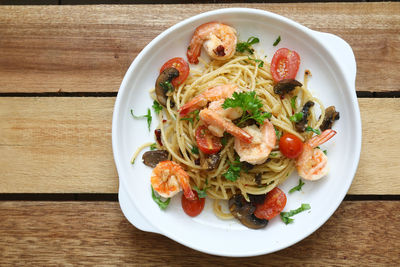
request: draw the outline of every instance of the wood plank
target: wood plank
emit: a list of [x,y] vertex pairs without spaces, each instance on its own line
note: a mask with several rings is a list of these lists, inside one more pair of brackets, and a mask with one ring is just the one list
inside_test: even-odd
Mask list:
[[[0,103],[0,155],[5,155],[0,158],[0,175],[2,182],[0,189],[0,193],[118,193],[118,179],[113,159],[111,143],[111,125],[114,97],[89,98],[61,97],[1,97]],[[359,100],[362,117],[363,132],[362,153],[357,174],[350,189],[349,194],[400,194],[400,172],[399,139],[392,137],[400,134],[400,99],[380,98],[375,99],[361,98]]]
[[0,6],[0,82],[0,92],[50,92],[65,91],[72,92],[117,91],[126,70],[137,54],[155,37],[165,29],[184,19],[202,12],[227,7],[251,7],[271,11],[295,20],[314,30],[330,32],[343,38],[352,46],[357,60],[358,70],[356,85],[358,91],[399,91],[396,81],[400,79],[400,73],[397,69],[400,58],[400,40],[398,36],[400,29],[400,3],[304,3],[282,4],[230,4],[180,5],[84,6]]
[[186,266],[264,266],[266,262],[270,266],[302,265],[335,266],[398,266],[400,245],[397,241],[400,237],[400,201],[351,202],[345,201],[328,221],[312,235],[291,247],[272,254],[248,258],[231,258],[206,255],[183,246],[163,236],[139,231],[124,218],[116,202],[0,202],[0,253],[3,265],[18,266],[28,264],[37,266],[48,265],[120,265],[133,264],[137,266],[159,265]]

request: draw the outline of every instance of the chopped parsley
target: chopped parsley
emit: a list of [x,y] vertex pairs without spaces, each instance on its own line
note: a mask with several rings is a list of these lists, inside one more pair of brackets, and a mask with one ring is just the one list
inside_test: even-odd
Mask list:
[[256,62],[254,63],[259,63],[258,66],[260,68],[264,66],[264,61],[259,59],[254,58],[250,58],[248,55],[248,59],[254,61]]
[[192,146],[191,152],[194,154],[199,154],[199,150],[197,146]]
[[296,191],[301,191],[302,187],[305,183],[300,179],[299,180],[299,184],[291,189],[290,188],[289,193],[292,193]]
[[193,126],[194,122],[193,118],[189,118],[185,117],[184,118],[180,118],[180,120],[184,120],[189,121]]
[[229,138],[230,136],[230,134],[226,132],[224,132],[224,134],[222,138],[221,139],[221,144],[224,146],[226,146]]
[[157,149],[156,144],[157,143],[154,143],[150,145],[150,150],[152,150],[152,151]]
[[234,182],[235,181],[240,177],[241,165],[240,161],[235,160],[233,163],[229,162],[229,166],[230,165],[227,171],[223,175],[226,179]]
[[305,128],[305,131],[309,132],[310,131],[314,132],[315,134],[320,135],[321,133],[322,132],[318,129],[313,129],[312,127],[308,126]]
[[278,37],[273,44],[273,46],[277,46],[281,40],[281,36],[278,36]]
[[296,102],[297,96],[293,96],[291,99],[291,105],[294,111],[296,108]]
[[150,108],[148,108],[147,113],[147,115],[137,116],[133,114],[133,110],[132,109],[130,110],[131,114],[134,117],[132,118],[138,119],[147,118],[147,121],[149,132],[150,130],[152,119]]
[[242,53],[246,52],[250,52],[248,53],[252,54],[254,53],[254,49],[251,46],[254,44],[259,43],[259,38],[255,37],[251,36],[253,37],[248,38],[247,42],[241,42],[237,43],[236,50],[237,51]]
[[155,99],[152,106],[152,107],[156,113],[157,114],[161,113],[159,112],[162,111],[163,108],[162,105],[160,105]]
[[160,196],[158,194],[157,196],[152,186],[151,188],[152,190],[152,197],[155,203],[157,203],[160,208],[160,209],[165,210],[168,206],[170,202],[170,198],[169,197],[166,201],[162,201]]
[[275,128],[275,131],[277,140],[279,140],[281,138],[282,134],[279,130]]
[[297,112],[299,113],[295,113],[295,114],[289,117],[290,121],[295,122],[300,122],[303,118],[303,113],[301,112]]
[[327,150],[323,150],[323,152],[326,156],[327,154]]
[[163,82],[161,82],[160,85],[164,90],[166,92],[172,92],[174,89],[173,84],[172,86],[171,82],[167,81]]
[[302,206],[295,210],[291,210],[288,212],[281,212],[280,215],[281,218],[284,223],[287,224],[291,223],[295,220],[289,217],[291,217],[301,212],[311,209],[310,205],[308,204],[302,204],[300,205]]
[[271,152],[270,155],[272,157],[274,157],[278,155],[276,152]]
[[227,98],[224,102],[222,106],[224,109],[231,108],[240,107],[244,112],[238,124],[239,125],[249,119],[254,119],[258,123],[262,125],[266,118],[271,118],[272,114],[268,112],[263,112],[259,109],[263,106],[261,101],[256,95],[256,91],[251,91],[249,92],[239,92],[241,93],[235,92],[232,96],[232,98]]

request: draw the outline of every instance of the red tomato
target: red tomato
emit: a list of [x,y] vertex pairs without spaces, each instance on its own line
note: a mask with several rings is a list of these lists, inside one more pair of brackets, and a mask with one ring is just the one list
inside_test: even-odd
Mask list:
[[302,141],[296,136],[292,134],[288,133],[285,133],[280,139],[279,144],[279,148],[283,155],[287,157],[292,159],[296,158],[302,153],[304,145]]
[[205,203],[205,198],[199,198],[197,192],[195,191],[191,191],[195,194],[195,198],[194,200],[190,200],[185,197],[183,193],[181,201],[182,204],[182,207],[185,213],[190,216],[193,217],[194,217],[200,214],[204,207]]
[[267,195],[264,201],[264,203],[256,205],[256,209],[254,213],[254,214],[257,218],[269,220],[273,218],[279,214],[284,208],[286,204],[287,199],[285,193],[278,188],[276,186],[274,189],[267,193]]
[[271,73],[274,81],[277,82],[284,79],[295,79],[299,68],[300,62],[300,57],[296,51],[290,50],[286,48],[282,48],[277,50],[274,55],[271,62]]
[[206,126],[202,125],[197,128],[195,132],[195,136],[198,147],[203,153],[210,154],[214,154],[220,151],[222,147],[222,145],[219,137],[214,136],[208,129]]
[[169,60],[161,67],[160,72],[160,73],[165,69],[171,67],[176,68],[179,72],[179,76],[173,79],[172,80],[171,82],[174,87],[178,86],[186,80],[189,74],[190,69],[188,64],[184,59],[180,57],[176,57]]

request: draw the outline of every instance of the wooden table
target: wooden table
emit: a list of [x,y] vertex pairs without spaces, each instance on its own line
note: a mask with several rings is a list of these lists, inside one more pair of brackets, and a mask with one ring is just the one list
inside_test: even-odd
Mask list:
[[[359,3],[233,4],[136,5],[30,6],[0,6],[0,238],[0,265],[19,266],[23,264],[36,265],[123,265],[127,263],[138,265],[172,265],[177,266],[206,265],[293,265],[297,264],[326,265],[394,266],[400,264],[400,82],[400,3]],[[130,63],[146,44],[165,29],[186,18],[205,11],[232,6],[259,8],[281,14],[315,30],[329,32],[340,36],[353,47],[358,67],[356,85],[361,112],[363,129],[362,153],[357,173],[346,198],[328,222],[313,234],[296,245],[273,254],[250,258],[226,258],[207,255],[190,249],[159,235],[139,231],[127,221],[120,210],[117,198],[118,178],[113,160],[111,144],[111,120],[115,98],[122,79]]]

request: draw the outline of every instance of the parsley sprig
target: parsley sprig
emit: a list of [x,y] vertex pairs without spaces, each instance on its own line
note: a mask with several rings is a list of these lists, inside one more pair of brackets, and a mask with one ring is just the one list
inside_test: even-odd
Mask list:
[[271,118],[272,114],[268,112],[263,112],[260,110],[263,106],[261,101],[256,95],[256,91],[251,91],[249,92],[239,92],[241,93],[235,92],[232,96],[232,98],[227,98],[224,102],[222,106],[224,109],[231,108],[240,107],[244,112],[238,124],[239,125],[248,120],[253,119],[258,123],[262,125],[266,118]]
[[150,146],[150,150],[152,151],[157,149],[156,144],[157,143],[152,143]]
[[296,102],[297,96],[293,96],[291,99],[291,105],[294,111],[296,108]]
[[165,210],[168,206],[170,202],[170,198],[169,197],[166,201],[162,201],[160,196],[158,194],[157,196],[152,186],[151,188],[152,192],[152,199],[153,199],[155,203],[157,203],[160,208],[160,209]]
[[172,84],[170,83],[172,82],[166,81],[165,82],[161,82],[160,85],[164,90],[166,92],[170,92],[174,91],[174,88]]
[[240,161],[239,160],[235,160],[233,163],[229,162],[229,166],[230,165],[227,171],[223,175],[226,179],[234,182],[235,181],[240,177],[241,165]]
[[246,42],[241,42],[237,43],[236,50],[237,51],[242,53],[247,52],[248,52],[251,54],[255,53],[254,52],[254,50],[251,46],[254,44],[259,43],[259,38],[253,36],[249,38],[248,39]]
[[280,34],[273,44],[273,46],[277,46],[281,40],[281,37]]
[[311,209],[311,206],[308,204],[301,204],[301,208],[300,206],[299,208],[294,210],[290,210],[289,212],[281,212],[280,215],[281,218],[284,223],[287,224],[291,223],[295,220],[289,217],[291,217],[301,212]]
[[305,115],[301,112],[297,112],[299,113],[296,113],[293,115],[289,117],[290,121],[295,122],[299,122],[303,119],[303,115]]
[[264,66],[264,61],[259,59],[253,58],[252,59],[249,55],[248,58],[248,59],[254,61],[256,62],[254,63],[258,63],[258,67],[260,68]]
[[205,198],[207,195],[206,191],[208,191],[206,190],[212,187],[208,187],[208,181],[206,178],[205,185],[206,185],[205,188],[201,189],[199,189],[196,185],[192,188],[197,192],[198,196],[198,198]]
[[309,126],[308,125],[305,129],[305,131],[309,132],[310,131],[314,132],[315,134],[320,135],[321,133],[322,132],[318,129],[315,129]]
[[289,193],[292,193],[296,191],[301,191],[302,187],[305,183],[300,179],[299,180],[299,184],[291,189],[290,188]]
[[157,114],[161,113],[159,112],[162,111],[163,107],[163,106],[159,104],[155,99],[152,106],[152,107]]
[[152,119],[150,108],[148,108],[147,111],[147,115],[137,116],[133,114],[133,110],[131,109],[130,111],[133,118],[138,119],[147,118],[148,129],[150,132],[150,130]]

